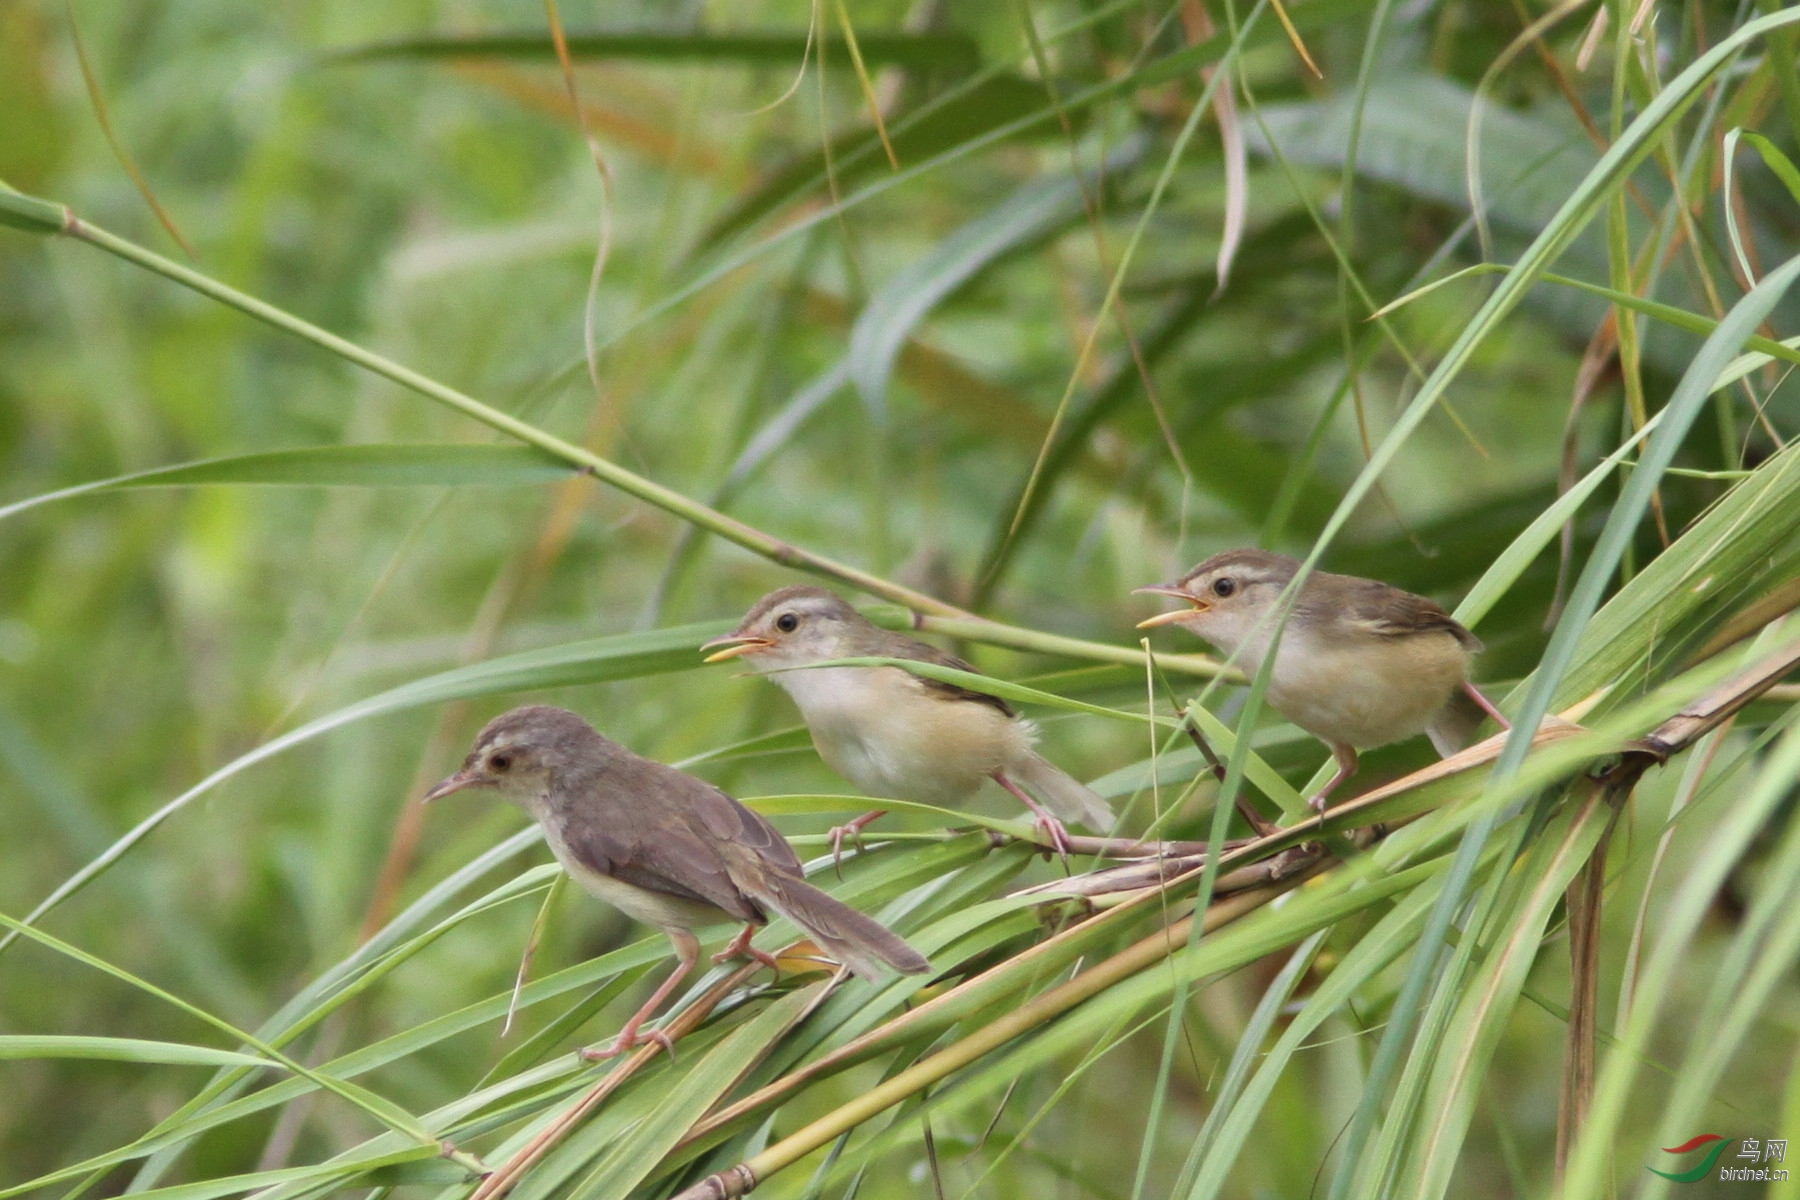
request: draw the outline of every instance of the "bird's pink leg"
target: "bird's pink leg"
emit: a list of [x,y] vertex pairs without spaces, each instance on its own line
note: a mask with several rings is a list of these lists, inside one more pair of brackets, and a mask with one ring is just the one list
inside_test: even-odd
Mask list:
[[1479,707],[1504,731],[1510,731],[1512,727],[1510,723],[1473,683],[1465,680],[1461,687],[1474,702]]
[[1037,818],[1037,826],[1045,833],[1066,867],[1071,850],[1067,832],[1063,824],[1008,777],[1004,770],[996,770],[991,776],[998,784],[1018,798]]
[[1353,747],[1339,743],[1327,743],[1330,747],[1338,767],[1337,773],[1307,801],[1309,805],[1316,813],[1324,814],[1326,797],[1343,782],[1354,774],[1358,766],[1358,755]]
[[673,1041],[664,1031],[656,1030],[640,1033],[640,1027],[656,1010],[676,987],[696,966],[700,948],[697,939],[686,930],[666,929],[666,933],[677,952],[678,960],[677,966],[639,1010],[628,1020],[615,1039],[603,1047],[587,1047],[578,1052],[582,1058],[592,1061],[614,1057],[638,1046],[654,1042],[673,1055]]
[[711,956],[711,962],[720,963],[733,958],[747,958],[766,966],[779,975],[780,969],[778,961],[774,956],[751,945],[750,940],[759,927],[756,923],[746,923],[737,935],[720,951]]
[[838,868],[841,858],[841,846],[846,837],[850,838],[859,850],[863,849],[860,834],[863,828],[886,815],[885,809],[866,813],[842,825],[833,827],[828,834],[829,841],[832,851],[834,871]]

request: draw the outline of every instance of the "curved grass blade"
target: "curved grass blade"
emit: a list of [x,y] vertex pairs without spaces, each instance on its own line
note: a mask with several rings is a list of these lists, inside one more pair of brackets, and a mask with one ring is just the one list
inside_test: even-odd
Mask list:
[[[1631,579],[1595,616],[1558,695],[1569,704],[1606,688],[1594,711],[1604,711],[1690,662],[1712,654],[1714,635],[1731,635],[1732,642],[1753,629],[1733,629],[1744,617],[1763,624],[1791,608],[1794,580],[1800,576],[1800,546],[1794,539],[1800,520],[1793,503],[1800,490],[1800,455],[1792,445],[1738,483],[1676,543]],[[1621,674],[1607,678],[1610,669],[1620,669]]]
[[61,1035],[9,1035],[0,1035],[0,1060],[52,1058],[90,1059],[153,1064],[265,1067],[279,1068],[281,1064],[273,1058],[182,1043],[118,1037]]
[[[973,98],[975,87],[1001,81],[1001,68],[989,66],[934,103],[926,105],[890,128],[898,149],[904,150],[911,122],[928,120],[950,102],[968,100],[974,118],[982,123],[973,131],[959,130],[952,145],[848,194],[821,211],[806,214],[752,246],[724,255],[612,334],[609,343],[685,302],[701,291],[794,238],[920,176],[1022,134],[1057,121],[1062,114],[1073,117],[1110,99],[1182,78],[1201,67],[1213,65],[1234,48],[1243,53],[1277,41],[1285,35],[1271,25],[1240,40],[1227,32],[1152,60],[1116,78],[1077,91],[1057,103],[1045,103],[1043,84],[1022,80],[1006,80],[1038,101],[1020,115],[1000,97]],[[1294,12],[1295,25],[1304,31],[1322,28],[1364,8],[1363,0],[1315,0]],[[1106,17],[1131,7],[1132,0],[1114,0],[1088,11],[1043,39],[1047,42],[1085,30]],[[704,241],[710,246],[724,240],[785,202],[779,200],[762,204],[750,217],[730,216],[728,228],[715,227]],[[821,165],[802,181],[792,181],[785,187],[791,198],[813,194],[827,187],[828,177]],[[840,175],[860,157],[873,157],[879,143],[867,137],[855,152],[832,152]],[[989,124],[984,113],[1003,110],[1007,119],[995,127]],[[1028,57],[1022,54],[1008,66],[1022,65]]]
[[167,466],[73,486],[0,506],[0,519],[58,500],[113,490],[210,485],[343,486],[401,487],[420,486],[511,486],[554,482],[576,474],[574,467],[531,445],[429,444],[356,444],[265,452]]
[[[992,852],[986,837],[965,837],[908,854],[898,870],[863,874],[864,855],[844,862],[848,884],[829,889],[851,905],[870,911],[896,890],[932,885],[942,898],[930,901],[962,921],[974,912],[966,899],[942,889],[965,868],[974,868],[974,891],[983,896],[1021,869],[1028,858],[1021,847]],[[314,1088],[308,1080],[291,1078],[236,1100],[207,1092],[137,1142],[57,1173],[52,1182],[150,1154],[162,1170],[173,1154],[203,1132],[292,1100]],[[324,979],[301,992],[281,1013],[280,1038],[286,1041],[356,993],[374,985],[397,965],[474,914],[544,883],[557,866],[549,864],[531,869],[367,965],[351,984],[338,984],[326,1004],[317,998],[327,992]],[[319,1070],[347,1079],[405,1058],[481,1025],[498,1025],[513,1001],[508,990],[326,1062]],[[667,940],[653,934],[615,952],[573,966],[526,985],[518,1000],[520,1011],[654,965],[667,957]],[[483,1130],[482,1115],[505,1097],[542,1088],[546,1081],[563,1081],[565,1091],[580,1085],[576,1076],[585,1069],[572,1058],[529,1069],[480,1089],[427,1115],[427,1120],[462,1139]],[[903,1003],[912,988],[902,979],[877,1002],[860,995],[835,1016],[830,1009],[808,1024],[846,1038]],[[929,954],[937,954],[956,931],[931,928],[908,935]],[[1023,901],[988,902],[970,928],[993,922],[994,914],[1024,907]],[[538,834],[534,825],[507,843],[509,853]],[[910,913],[887,910],[880,915],[885,922],[910,921]],[[389,1144],[379,1140],[360,1147],[359,1152],[376,1152]],[[342,978],[345,969],[336,967],[325,979]],[[711,974],[694,985],[700,991],[709,985]]]
[[[607,484],[748,549],[790,566],[839,579],[872,594],[928,612],[965,616],[952,605],[860,569],[802,549],[622,467],[612,461],[279,308],[79,218],[65,206],[36,201],[39,205],[62,213],[62,221],[53,232],[76,239],[154,273],[304,341],[591,474]],[[10,212],[27,221],[35,210],[21,203],[28,198],[0,192],[0,213]]]
[[[133,1187],[141,1191],[172,1164],[174,1156],[204,1133],[297,1099],[316,1088],[310,1080],[293,1077],[236,1099],[216,1093],[164,1122],[138,1140],[45,1177],[40,1183],[58,1182],[141,1158],[148,1159]],[[325,1062],[317,1070],[338,1079],[348,1079],[404,1059],[458,1034],[503,1020],[511,997],[506,991]],[[604,982],[633,969],[650,968],[667,957],[667,941],[653,935],[620,950],[575,965],[526,986],[519,1001],[522,1008]],[[481,1090],[425,1116],[425,1120],[463,1137],[466,1133],[456,1125],[500,1095],[578,1073],[580,1067],[571,1056],[566,1061],[548,1063]],[[384,1142],[361,1148],[372,1152],[388,1145]]]
[[1603,1196],[1610,1190],[1610,1158],[1616,1153],[1621,1123],[1643,1061],[1651,1055],[1650,1039],[1665,1006],[1674,992],[1673,977],[1687,968],[1690,947],[1727,876],[1790,793],[1795,778],[1800,777],[1800,733],[1789,730],[1766,761],[1756,780],[1718,814],[1686,873],[1666,901],[1659,935],[1643,966],[1633,994],[1633,1003],[1601,1067],[1587,1121],[1571,1154],[1562,1194],[1573,1200]]
[[1213,1095],[1212,1105],[1183,1165],[1171,1195],[1187,1191],[1192,1196],[1198,1180],[1198,1168],[1215,1143],[1222,1125],[1236,1111],[1256,1061],[1263,1057],[1263,1046],[1278,1017],[1306,972],[1310,970],[1329,931],[1323,928],[1305,940],[1297,947],[1264,992],[1240,1034],[1227,1068]]
[[[1800,845],[1800,822],[1790,819],[1763,883],[1723,960],[1716,966],[1706,1002],[1693,1026],[1696,1036],[1678,1073],[1672,1082],[1658,1131],[1665,1139],[1672,1136],[1669,1131],[1689,1124],[1697,1128],[1709,1100],[1756,1018],[1764,1012],[1777,985],[1790,975],[1795,958],[1800,956]],[[1666,1175],[1645,1187],[1647,1199],[1667,1194]],[[1800,777],[1800,764],[1789,758],[1790,780]]]
[[[1679,330],[1704,336],[1716,330],[1718,322],[1707,316],[1598,283],[1546,271],[1538,275],[1540,281],[1580,291],[1606,300],[1613,305],[1645,315]],[[1410,292],[1384,306],[1377,315],[1387,314],[1418,298],[1460,279],[1491,275],[1505,275],[1517,267],[1498,263],[1480,263],[1461,269]],[[1745,345],[1773,359],[1800,365],[1800,349],[1792,338],[1778,341],[1753,332],[1744,341]],[[1735,364],[1720,376],[1715,388],[1727,386],[1742,376]]]
[[877,667],[886,666],[897,667],[923,677],[1023,704],[1033,704],[1117,720],[1146,723],[1168,728],[1178,728],[1180,723],[1171,717],[1151,715],[1094,704],[974,672],[955,669],[917,660],[869,656],[857,656],[833,659],[789,670],[805,670],[842,666]]
[[[1139,647],[1125,647],[1010,626],[979,618],[964,618],[930,615],[917,616],[904,610],[873,607],[864,613],[873,622],[889,629],[920,630],[1001,647],[1130,667],[1139,672],[1144,669],[1145,652]],[[1204,654],[1154,652],[1150,657],[1157,668],[1204,678],[1217,678],[1227,682],[1243,682],[1242,672]]]
[[[1372,879],[1366,865],[1347,864],[1321,877],[1322,885],[1288,891],[1294,881],[1222,898],[1198,918],[1183,918],[929,1056],[911,1070],[822,1118],[747,1163],[753,1178],[763,1179],[806,1141],[857,1116],[869,1116],[965,1063],[980,1061],[980,1070],[961,1074],[949,1087],[931,1093],[928,1108],[1002,1090],[1008,1082],[1057,1058],[1092,1046],[1105,1030],[1131,1014],[1159,1005],[1179,986],[1238,967],[1293,944],[1355,912],[1415,887],[1439,867],[1432,863]],[[721,1194],[708,1187],[718,1176],[679,1195],[679,1200],[700,1200]],[[975,1055],[976,1050],[997,1048],[1016,1039],[1015,1047],[1000,1055]],[[1189,942],[1189,923],[1202,924],[1206,935]],[[1268,900],[1284,892],[1289,898],[1282,906],[1271,907]]]
[[1473,628],[1511,588],[1535,559],[1557,536],[1561,528],[1573,519],[1580,508],[1606,480],[1630,451],[1637,447],[1659,424],[1663,414],[1659,412],[1534,519],[1493,562],[1455,608],[1453,616],[1467,627]]
[[[734,33],[626,31],[567,31],[563,37],[570,59],[749,64],[759,66],[791,66],[801,61],[808,51],[809,35],[805,32]],[[322,66],[393,60],[490,59],[555,61],[556,53],[552,40],[539,30],[415,36],[326,50],[314,61]],[[972,38],[956,32],[880,33],[858,33],[857,47],[865,64],[965,75],[981,68],[980,48]],[[817,33],[812,39],[815,48],[823,43],[820,59],[827,67],[848,68],[843,37]]]
[[[1081,187],[1130,168],[1136,157],[1129,146],[1116,150],[1100,169],[1081,182],[1054,177],[1026,184],[994,210],[952,232],[931,254],[883,283],[871,297],[853,324],[848,350],[829,367],[798,389],[746,442],[708,502],[721,508],[819,411],[847,384],[854,383],[871,412],[885,413],[887,388],[900,354],[923,319],[955,291],[993,266],[1065,227],[1081,215]],[[689,535],[677,550],[676,563],[689,564],[699,538]],[[666,593],[678,568],[673,564],[660,589]]]
[[[1667,406],[1663,426],[1652,436],[1573,591],[1537,670],[1522,687],[1513,730],[1493,768],[1496,780],[1512,774],[1524,760],[1532,734],[1547,711],[1572,662],[1579,641],[1655,489],[1721,372],[1800,271],[1799,257],[1773,272],[1731,311],[1700,350]],[[1749,23],[1690,66],[1644,110],[1612,148],[1482,307],[1369,462],[1320,539],[1319,548],[1328,542],[1401,445],[1492,325],[1521,298],[1526,282],[1558,253],[1597,210],[1605,192],[1650,150],[1651,135],[1680,114],[1709,78],[1755,37],[1800,19],[1800,9]],[[1400,1062],[1402,1050],[1433,978],[1452,914],[1461,905],[1473,868],[1493,825],[1485,816],[1468,832],[1379,1047],[1364,1097],[1343,1144],[1344,1164],[1360,1162],[1379,1099]],[[1334,1177],[1329,1200],[1342,1200],[1350,1186],[1351,1172],[1341,1169]]]
[[[321,973],[257,1029],[257,1036],[269,1044],[284,1045],[435,940],[456,918],[403,942],[427,917],[474,881],[542,836],[534,824],[487,850],[432,887],[344,959]],[[203,1119],[197,1116],[228,1102],[248,1085],[251,1075],[242,1069],[229,1069],[216,1074],[201,1091],[119,1152],[69,1168],[58,1178],[74,1176],[140,1157],[146,1159],[131,1186],[137,1191],[154,1185],[202,1128],[183,1133],[181,1127]],[[469,913],[486,907],[489,900],[514,894],[529,872],[462,910]],[[268,1098],[274,1087],[260,1094]]]
[[[239,1030],[221,1018],[109,962],[0,913],[0,924],[54,951],[118,979],[170,1005],[231,1037],[260,1051],[262,1055],[336,1095],[402,1137],[440,1152],[439,1140],[426,1130],[417,1118],[393,1102],[365,1088],[310,1069],[244,1031]],[[0,1191],[0,1197],[35,1188],[38,1183],[31,1183]],[[460,1156],[473,1166],[475,1160]]]
[[1263,1059],[1236,1102],[1227,1109],[1218,1109],[1219,1118],[1187,1194],[1187,1200],[1211,1200],[1221,1192],[1271,1094],[1299,1051],[1328,1018],[1347,1008],[1366,986],[1413,945],[1440,888],[1436,880],[1427,880],[1406,895],[1346,952],[1344,960],[1335,967],[1303,1005]]
[[[652,1103],[626,1136],[609,1142],[575,1189],[584,1200],[622,1200],[643,1181],[657,1173],[666,1155],[699,1118],[756,1066],[757,1062],[815,1007],[826,985],[817,981],[786,994],[738,1028],[680,1075],[651,1094]],[[549,1195],[561,1179],[573,1173],[571,1166],[558,1173],[553,1162],[545,1161],[533,1174],[530,1187],[514,1193],[522,1200]]]
[[998,262],[1067,227],[1082,216],[1082,193],[1131,168],[1142,158],[1143,144],[1135,139],[1114,150],[1099,168],[1076,179],[1056,174],[1027,184],[943,240],[930,254],[901,271],[873,296],[852,328],[846,356],[851,378],[866,405],[876,414],[885,412],[888,385],[901,349],[927,315],[954,292]]
[[[367,1176],[384,1169],[440,1159],[441,1151],[428,1145],[408,1149],[386,1151],[358,1160],[261,1171],[131,1193],[146,1200],[214,1200],[286,1184],[306,1183],[326,1187],[330,1192],[367,1181]],[[460,1177],[469,1178],[472,1172],[459,1170]]]
[[[1535,839],[1532,853],[1521,862],[1518,877],[1530,885],[1500,906],[1483,928],[1490,946],[1473,981],[1453,1007],[1440,1043],[1430,1046],[1429,1079],[1419,1107],[1424,1120],[1408,1156],[1413,1159],[1407,1193],[1425,1198],[1445,1195],[1471,1119],[1481,1083],[1530,971],[1537,961],[1553,911],[1611,822],[1612,810],[1602,802],[1599,788],[1591,788],[1588,800],[1559,833],[1553,826]],[[1464,941],[1472,946],[1476,940],[1465,932]]]
[[[1534,558],[1545,549],[1561,528],[1628,454],[1660,425],[1664,414],[1660,410],[1543,512],[1497,557],[1452,614],[1465,625],[1473,628],[1510,589]],[[1772,356],[1757,351],[1735,357],[1714,380],[1710,391],[1714,394],[1774,360]],[[1782,343],[1792,349],[1800,349],[1800,337]]]
[[[52,892],[23,919],[28,926],[90,882],[166,820],[222,782],[267,759],[345,725],[377,716],[441,702],[511,692],[577,685],[686,669],[697,666],[696,646],[707,637],[723,631],[724,624],[716,622],[601,638],[506,656],[411,682],[331,712],[237,757],[150,814]],[[15,931],[0,939],[2,952],[17,935]]]

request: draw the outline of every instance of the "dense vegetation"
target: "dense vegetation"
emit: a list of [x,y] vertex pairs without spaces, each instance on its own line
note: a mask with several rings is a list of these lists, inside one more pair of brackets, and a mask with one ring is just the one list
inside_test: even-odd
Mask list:
[[[1800,1138],[1800,830],[1791,608],[1800,597],[1800,398],[1786,380],[1800,345],[1800,8],[1724,3],[1112,3],[541,6],[22,0],[0,14],[0,915],[0,1194],[309,1197],[372,1187],[466,1197],[468,1154],[499,1167],[606,1078],[610,1090],[524,1177],[513,1196],[662,1197],[749,1158],[774,1196],[1661,1196],[1696,1158],[1661,1151],[1697,1136]],[[906,933],[946,974],[882,986],[716,971],[696,985],[679,1054],[596,1068],[568,1052],[609,1035],[666,967],[666,941],[563,886],[517,812],[466,798],[414,805],[490,714],[533,698],[571,706],[641,753],[686,765],[772,815],[811,859],[829,826],[866,806],[818,761],[780,691],[696,653],[768,588],[820,576],[894,626],[918,623],[1014,689],[1053,758],[1115,801],[1127,833],[1241,839],[1235,794],[1289,823],[1327,754],[1179,633],[1157,634],[1152,667],[1131,626],[1156,608],[1128,594],[1223,548],[1251,543],[1439,598],[1487,643],[1478,670],[1519,731],[1444,773],[1421,738],[1370,755],[1344,797],[1395,784],[1317,828],[1261,840],[1169,886],[1078,902],[1018,891],[1063,877],[998,791],[970,813],[901,812],[821,883]],[[1218,782],[1170,715],[1193,699],[1229,770]],[[818,1061],[830,1066],[733,1110],[725,1106]],[[1581,720],[1568,737],[1528,738],[1546,712]],[[509,1030],[515,973],[537,943]]]

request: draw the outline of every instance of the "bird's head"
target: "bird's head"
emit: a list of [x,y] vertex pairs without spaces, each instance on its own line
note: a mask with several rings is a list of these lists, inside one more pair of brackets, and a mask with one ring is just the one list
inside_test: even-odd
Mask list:
[[601,739],[594,729],[578,714],[554,706],[536,705],[516,708],[495,718],[482,729],[460,769],[431,788],[420,801],[425,804],[462,790],[483,789],[530,810],[534,803],[550,793],[553,779],[577,766]]
[[755,604],[732,633],[706,642],[700,649],[713,651],[703,661],[710,663],[741,657],[756,672],[797,667],[837,658],[854,657],[872,652],[861,636],[872,628],[859,612],[832,592],[813,586],[792,586],[769,593]]
[[1139,629],[1176,624],[1231,653],[1271,614],[1284,589],[1292,582],[1301,563],[1290,557],[1256,549],[1239,549],[1222,552],[1205,560],[1175,582],[1136,588],[1135,593],[1162,595],[1183,601],[1186,607],[1171,610],[1138,622]]

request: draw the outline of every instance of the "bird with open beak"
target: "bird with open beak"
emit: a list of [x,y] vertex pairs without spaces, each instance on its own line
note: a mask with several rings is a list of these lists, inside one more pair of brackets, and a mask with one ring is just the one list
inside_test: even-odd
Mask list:
[[[914,661],[973,673],[970,664],[922,642],[877,627],[837,595],[813,585],[775,590],[755,603],[734,632],[706,643],[707,663],[740,658],[757,673],[769,675],[796,702],[822,760],[867,795],[955,807],[991,778],[1032,811],[1048,840],[1066,859],[1069,845],[1063,822],[1081,822],[1102,833],[1110,828],[1114,815],[1104,800],[1034,751],[1035,729],[999,697],[925,677],[896,666],[816,667],[833,659],[875,657]],[[875,810],[831,831],[835,854],[842,841],[885,814]]]
[[1482,648],[1479,639],[1431,600],[1374,580],[1319,571],[1309,573],[1282,622],[1280,604],[1302,565],[1294,558],[1257,549],[1237,549],[1213,555],[1173,583],[1137,588],[1136,592],[1172,597],[1184,606],[1139,622],[1139,629],[1176,624],[1211,643],[1247,675],[1254,676],[1274,646],[1274,658],[1265,697],[1281,715],[1330,746],[1338,771],[1309,801],[1321,812],[1328,794],[1357,770],[1359,752],[1427,732],[1441,754],[1453,753],[1473,724],[1460,702],[1464,696],[1505,728],[1505,719],[1468,680],[1472,656]]
[[480,732],[461,769],[426,792],[423,804],[463,790],[487,791],[518,806],[537,821],[556,860],[583,889],[669,937],[679,963],[609,1045],[582,1051],[587,1058],[605,1058],[653,1040],[672,1049],[666,1033],[639,1029],[698,962],[699,944],[692,930],[728,921],[743,922],[743,929],[713,960],[746,956],[774,968],[775,958],[751,945],[750,938],[773,911],[791,920],[825,952],[859,977],[878,979],[884,965],[907,975],[928,971],[926,959],[886,927],[804,881],[801,863],[785,839],[767,821],[714,786],[677,769],[642,757],[601,735],[573,711],[536,704],[515,709],[494,719]]

